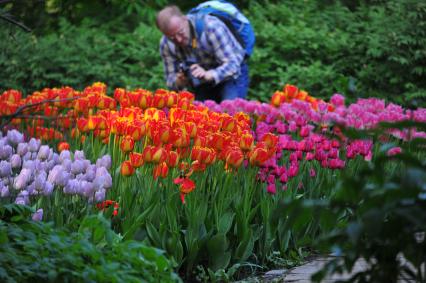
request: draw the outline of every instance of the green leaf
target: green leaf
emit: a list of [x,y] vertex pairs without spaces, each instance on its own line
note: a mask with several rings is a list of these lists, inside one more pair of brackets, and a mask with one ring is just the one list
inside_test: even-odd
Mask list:
[[226,212],[228,213],[223,214],[220,219],[219,221],[218,228],[218,232],[223,234],[227,234],[227,233],[231,228],[235,214],[236,213],[230,212]]
[[149,238],[153,245],[157,247],[161,247],[161,238],[156,228],[149,222],[148,221],[145,225]]
[[240,262],[244,261],[252,254],[254,246],[254,239],[252,230],[248,230],[248,231],[243,239],[239,244],[235,252],[235,258],[239,260]]

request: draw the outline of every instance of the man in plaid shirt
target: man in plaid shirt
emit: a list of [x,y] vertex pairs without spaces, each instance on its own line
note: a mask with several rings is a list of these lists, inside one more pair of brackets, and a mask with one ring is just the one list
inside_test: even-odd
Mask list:
[[163,60],[167,86],[172,89],[179,90],[191,87],[195,94],[197,100],[203,101],[209,98],[218,102],[225,99],[246,98],[249,83],[247,63],[245,61],[245,51],[225,24],[216,17],[208,15],[203,16],[204,29],[199,39],[195,31],[195,15],[183,15],[177,6],[172,5],[164,8],[157,14],[156,25],[164,35],[160,42],[160,53]]

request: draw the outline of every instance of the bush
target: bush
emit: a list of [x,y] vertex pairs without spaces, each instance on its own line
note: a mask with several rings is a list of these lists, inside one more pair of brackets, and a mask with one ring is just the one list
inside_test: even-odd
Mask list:
[[1,88],[12,88],[24,90],[29,92],[41,89],[45,87],[55,87],[66,85],[81,89],[90,82],[101,81],[107,82],[112,87],[138,87],[155,88],[162,83],[163,79],[161,60],[158,51],[159,32],[142,24],[133,32],[114,34],[105,29],[95,26],[89,20],[78,27],[71,25],[66,21],[62,19],[58,33],[53,33],[38,38],[22,32],[16,34],[15,40],[11,40],[0,58],[0,75],[3,79]]
[[[426,42],[426,5],[420,1],[393,0],[389,1],[334,1],[288,1],[284,3],[277,1],[236,1],[253,24],[258,39],[253,56],[249,61],[252,81],[249,93],[250,98],[267,101],[275,90],[282,88],[285,83],[294,84],[320,98],[327,98],[335,92],[343,93],[351,103],[359,97],[374,96],[402,104],[417,100],[420,107],[426,105],[426,56],[424,49]],[[29,92],[48,86],[69,85],[77,89],[96,81],[103,81],[114,87],[142,87],[150,89],[165,87],[161,60],[158,50],[158,44],[161,35],[153,23],[156,12],[165,2],[140,4],[114,1],[107,1],[114,9],[98,0],[91,4],[85,4],[78,1],[56,8],[63,13],[51,11],[57,18],[57,22],[43,21],[23,8],[13,5],[11,11],[27,20],[37,18],[37,25],[44,28],[35,35],[29,35],[17,30],[10,31],[3,29],[0,33],[2,37],[11,39],[0,42],[0,74],[2,78],[0,89],[17,88]],[[94,5],[108,13],[88,13],[85,5]],[[195,3],[188,1],[179,6],[185,11]],[[33,10],[40,12],[40,8]]]
[[0,206],[0,275],[1,282],[26,282],[30,281],[71,282],[174,282],[180,280],[172,271],[170,263],[159,250],[134,241],[122,241],[109,227],[109,223],[100,215],[86,216],[81,222],[78,233],[54,228],[49,224],[27,220],[30,216],[31,208],[15,205]]

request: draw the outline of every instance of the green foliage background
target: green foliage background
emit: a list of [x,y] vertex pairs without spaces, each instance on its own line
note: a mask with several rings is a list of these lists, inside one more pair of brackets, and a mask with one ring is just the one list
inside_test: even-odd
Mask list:
[[[275,90],[280,89],[286,83],[294,84],[318,97],[327,98],[337,91],[352,100],[360,97],[375,96],[406,105],[416,99],[418,107],[426,105],[426,2],[413,0],[360,0],[354,1],[340,0],[315,1],[311,0],[263,1],[240,0],[235,2],[252,22],[256,32],[257,40],[255,51],[250,61],[252,81],[249,98],[267,101]],[[164,87],[162,65],[158,50],[158,43],[161,35],[154,25],[155,13],[170,1],[103,0],[89,1],[74,0],[70,1],[49,0],[45,1],[13,1],[0,5],[0,14],[9,13],[32,29],[30,34],[5,21],[0,21],[0,36],[6,40],[0,41],[0,91],[10,88],[31,92],[46,87],[66,85],[81,89],[95,81],[105,81],[111,89],[118,87],[154,89]],[[201,1],[176,1],[184,12]]]

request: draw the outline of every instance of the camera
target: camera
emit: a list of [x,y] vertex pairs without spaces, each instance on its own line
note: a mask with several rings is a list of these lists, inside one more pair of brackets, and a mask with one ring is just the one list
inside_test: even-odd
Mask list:
[[184,74],[188,79],[192,87],[198,87],[202,82],[197,78],[192,75],[190,68],[190,66],[197,63],[195,60],[187,60],[185,61],[180,63],[179,66],[179,71],[183,72]]

